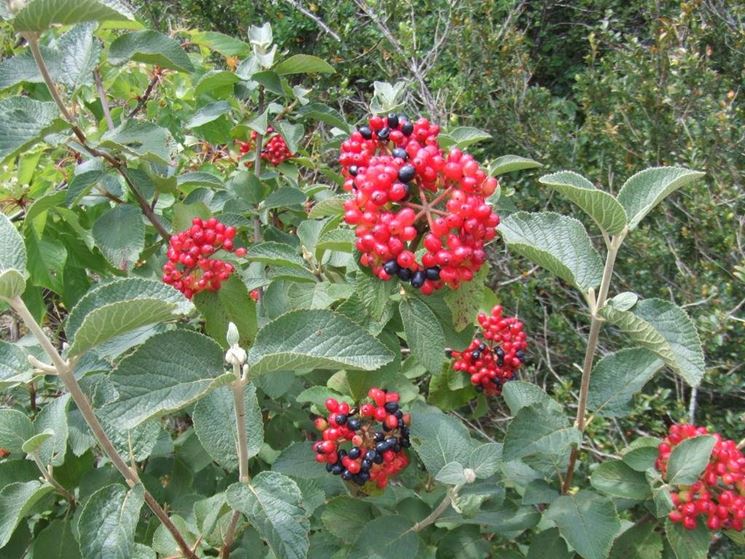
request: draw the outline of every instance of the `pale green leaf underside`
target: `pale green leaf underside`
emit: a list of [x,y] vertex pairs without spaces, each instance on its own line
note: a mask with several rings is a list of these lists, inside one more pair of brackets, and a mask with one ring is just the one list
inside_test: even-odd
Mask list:
[[328,310],[300,310],[287,313],[266,325],[258,332],[255,343],[248,354],[248,363],[253,376],[281,370],[324,368],[341,368],[349,370],[374,370],[390,362],[394,356],[385,346],[352,320]]
[[498,176],[508,173],[523,170],[538,168],[542,166],[542,164],[534,160],[514,155],[504,155],[492,161],[489,165],[489,175]]
[[550,212],[531,213],[519,212],[506,217],[499,226],[499,230],[508,247],[584,291],[599,285],[602,275],[603,266],[601,258],[593,246],[583,225],[578,220]]
[[611,194],[598,189],[588,180],[582,176],[572,171],[563,171],[540,177],[539,182],[553,188],[579,207],[593,219],[601,229],[612,235],[620,233],[626,225],[627,220],[624,208]]
[[477,128],[464,126],[454,128],[440,135],[440,142],[442,146],[446,148],[453,145],[462,149],[476,143],[490,139],[492,136],[488,133]]
[[305,559],[309,545],[308,535],[310,524],[303,506],[302,494],[296,483],[289,478],[277,472],[265,471],[259,474],[248,484],[234,484],[229,487],[226,494],[230,506],[246,515],[249,521],[267,543],[278,559]]
[[433,374],[439,374],[445,362],[445,347],[446,341],[444,333],[439,321],[433,311],[422,301],[416,298],[411,298],[400,302],[399,309],[407,339],[407,343],[417,361]]
[[30,31],[41,32],[47,29],[53,24],[67,25],[81,22],[94,21],[119,21],[134,20],[134,15],[126,4],[118,0],[30,0],[25,7],[15,16],[14,25],[16,31]]
[[79,517],[77,528],[82,557],[98,557],[110,559],[131,559],[134,552],[134,535],[144,500],[144,488],[140,483],[128,491],[122,484],[112,484],[104,487],[95,492],[86,503]]
[[9,454],[9,459],[21,459],[24,455],[22,448],[25,442],[35,434],[33,425],[28,417],[20,411],[9,408],[0,408],[0,447],[4,448]]
[[560,456],[566,454],[570,446],[580,442],[580,433],[576,428],[569,426],[569,422],[566,417],[557,413],[547,413],[547,408],[542,404],[533,404],[520,409],[510,424],[504,440],[503,454],[504,460],[510,461],[534,455],[553,456]]
[[644,348],[629,348],[606,356],[595,365],[590,382],[588,402],[588,408],[595,413],[605,417],[622,417],[631,411],[632,397],[641,390],[644,386],[663,365],[663,361],[653,352]]
[[93,237],[96,244],[109,263],[118,269],[126,271],[133,267],[145,245],[145,228],[140,209],[131,204],[121,204],[107,211],[97,219],[92,228]]
[[121,151],[127,155],[144,158],[168,166],[171,162],[171,149],[173,141],[169,131],[152,123],[136,120],[125,120],[120,126],[113,130],[109,130],[103,135],[100,145],[105,148]]
[[33,373],[33,369],[27,359],[27,355],[21,348],[14,344],[0,340],[0,389],[30,380]]
[[54,489],[51,485],[34,480],[32,481],[11,483],[0,490],[0,549],[7,544],[20,520],[24,518],[38,501]]
[[583,490],[575,495],[569,495],[560,497],[553,502],[545,515],[547,519],[556,523],[562,536],[577,552],[583,559],[607,559],[613,540],[620,529],[621,525],[612,501],[592,492]]
[[132,428],[153,417],[176,411],[198,400],[214,388],[231,380],[232,375],[224,372],[223,352],[219,345],[211,339],[199,333],[183,330],[176,330],[153,336],[120,362],[110,377],[119,395],[119,399],[103,408],[107,416],[116,421],[124,428]]
[[608,305],[601,310],[601,315],[620,329],[636,343],[654,352],[665,361],[665,364],[678,374],[691,386],[697,386],[702,380],[705,370],[705,364],[701,343],[693,323],[684,311],[672,303],[658,299],[648,299],[639,302],[631,311],[620,311]]
[[666,197],[676,190],[691,183],[705,175],[705,173],[678,167],[657,167],[643,170],[629,178],[624,184],[616,197],[626,211],[630,229],[636,228],[641,220],[657,205]]
[[458,462],[465,464],[469,458],[472,448],[472,442],[468,431],[460,421],[432,406],[418,405],[412,412],[411,437],[412,447],[417,453],[427,469],[432,475],[436,475],[447,464],[451,462]]
[[194,67],[186,53],[181,47],[178,41],[168,36],[152,30],[144,30],[125,34],[115,39],[110,46],[108,59],[111,64],[118,65],[130,60],[152,64],[165,68],[179,71],[190,72],[194,71]]

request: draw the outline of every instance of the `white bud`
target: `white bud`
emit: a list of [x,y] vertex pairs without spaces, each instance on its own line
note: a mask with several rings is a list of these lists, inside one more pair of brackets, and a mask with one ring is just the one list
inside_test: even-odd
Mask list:
[[226,362],[232,365],[237,366],[242,366],[245,362],[247,358],[247,354],[246,351],[237,345],[233,345],[226,353],[225,358]]
[[463,472],[464,477],[467,484],[473,483],[476,479],[476,474],[474,470],[470,468],[465,468]]
[[240,339],[238,330],[236,326],[233,322],[229,322],[227,332],[226,338],[228,345],[232,347],[238,344]]

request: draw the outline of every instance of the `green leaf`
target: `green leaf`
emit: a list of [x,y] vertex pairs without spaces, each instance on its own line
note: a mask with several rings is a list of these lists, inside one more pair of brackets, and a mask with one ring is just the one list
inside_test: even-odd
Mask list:
[[272,69],[277,75],[285,75],[305,73],[305,74],[316,73],[335,73],[334,68],[324,60],[312,55],[297,54],[290,57],[275,65]]
[[69,207],[76,205],[81,199],[89,193],[91,189],[103,179],[105,175],[104,171],[96,170],[82,172],[73,176],[68,185],[65,200],[65,204]]
[[439,321],[434,313],[424,302],[417,298],[410,297],[401,301],[399,308],[408,344],[412,354],[421,365],[434,374],[440,373],[445,362],[445,347],[446,343],[445,336]]
[[464,471],[464,466],[458,462],[450,462],[445,464],[435,476],[435,480],[448,485],[462,485],[466,483],[466,479]]
[[658,454],[658,447],[661,440],[655,437],[641,437],[634,440],[627,448],[622,451],[623,462],[636,471],[644,473],[655,464]]
[[33,372],[33,368],[27,360],[27,354],[19,347],[13,344],[0,340],[0,390],[22,383],[28,382],[32,378]]
[[241,80],[233,72],[221,70],[211,70],[200,77],[194,91],[196,97],[206,96],[219,99],[224,98],[233,93],[234,90],[233,85]]
[[704,358],[700,340],[693,322],[683,310],[672,303],[659,299],[648,299],[638,302],[633,311],[622,311],[610,306],[603,307],[600,312],[601,316],[615,325],[636,343],[652,351],[664,360],[666,365],[681,376],[691,386],[697,386],[702,380],[705,370]]
[[604,417],[622,417],[631,413],[632,399],[663,365],[663,361],[653,352],[643,348],[629,348],[610,354],[602,358],[595,366],[591,375],[588,399],[588,406],[591,411]]
[[447,463],[454,462],[466,463],[472,451],[472,442],[467,428],[457,419],[444,413],[432,406],[418,405],[412,409],[411,438],[412,447],[419,456],[427,469],[432,475],[436,475]]
[[575,554],[569,551],[565,543],[561,538],[559,531],[555,527],[541,532],[533,537],[528,552],[527,559],[571,559]]
[[394,356],[386,347],[364,330],[359,325],[347,318],[328,310],[302,310],[286,313],[259,330],[255,343],[248,355],[248,363],[253,377],[274,371],[285,370],[323,368],[341,368],[349,370],[375,370],[391,361]]
[[308,441],[293,443],[283,450],[272,465],[272,469],[277,472],[290,476],[306,479],[325,478],[328,474],[323,466],[314,460],[315,455]]
[[294,154],[298,152],[300,148],[300,142],[301,142],[305,132],[304,128],[302,124],[292,124],[286,121],[280,121],[277,126],[279,132],[284,139],[290,152]]
[[191,33],[192,42],[201,46],[205,46],[226,56],[239,56],[243,57],[249,55],[251,51],[251,46],[247,43],[225,34],[217,32],[208,32],[196,31]]
[[109,46],[109,62],[114,65],[120,65],[130,60],[159,66],[163,68],[190,73],[195,70],[187,54],[181,47],[178,41],[161,33],[150,30],[144,30],[124,34],[115,39]]
[[373,320],[381,320],[390,306],[390,298],[396,287],[394,282],[388,282],[382,281],[378,278],[368,274],[361,273],[357,273],[354,280],[355,293],[364,308]]
[[457,289],[448,291],[444,297],[444,300],[451,312],[453,317],[453,328],[459,333],[469,326],[473,324],[484,299],[484,286],[489,270],[489,265],[483,265],[475,275],[472,281],[464,283]]
[[316,256],[320,257],[324,251],[337,251],[349,253],[353,252],[354,246],[355,235],[353,231],[349,229],[343,229],[340,228],[327,231],[321,235],[316,246]]
[[145,245],[145,228],[140,209],[134,205],[123,204],[113,207],[96,220],[92,228],[93,237],[98,247],[112,266],[124,271],[130,270],[137,261]]
[[614,307],[615,309],[624,311],[629,310],[638,302],[639,298],[637,294],[632,292],[623,292],[618,294],[612,298],[608,300],[608,304]]
[[665,522],[665,532],[669,543],[674,553],[676,559],[705,559],[709,556],[708,552],[711,540],[711,534],[703,522],[699,521],[695,530],[687,530],[679,523],[673,523],[668,518]]
[[233,322],[236,326],[240,335],[239,344],[243,347],[249,347],[255,338],[258,329],[257,322],[256,305],[249,295],[249,291],[237,275],[233,274],[227,281],[223,282],[218,292],[204,291],[194,296],[193,302],[205,320],[205,332],[227,350],[226,336],[229,322]]
[[503,456],[505,461],[511,461],[533,455],[559,456],[567,454],[572,444],[579,444],[581,436],[578,430],[570,425],[568,419],[560,413],[551,412],[541,403],[530,405],[519,410],[509,425],[504,441]]
[[342,115],[336,110],[328,106],[321,103],[310,103],[299,108],[297,111],[299,117],[314,119],[336,127],[347,133],[351,133],[351,128]]
[[485,443],[473,449],[468,462],[468,467],[473,470],[478,478],[483,479],[487,478],[495,474],[498,470],[502,460],[503,445],[500,443]]
[[72,528],[72,520],[67,519],[63,520],[58,519],[53,521],[34,537],[32,547],[34,557],[42,557],[45,559],[82,559],[78,543],[75,539]]
[[4,214],[0,214],[0,297],[12,298],[21,294],[25,291],[27,258],[25,245],[22,237],[10,220]]
[[224,373],[223,352],[219,345],[209,338],[196,332],[181,330],[175,330],[153,336],[131,354],[122,359],[110,377],[119,395],[118,400],[106,406],[103,411],[123,428],[132,428],[153,417],[177,411],[203,397],[214,388],[233,379],[232,373]]
[[492,161],[489,165],[488,170],[488,174],[492,176],[499,176],[508,173],[518,171],[542,167],[543,165],[531,159],[513,155],[504,155]]
[[231,111],[231,105],[226,101],[218,101],[201,107],[184,125],[188,128],[196,128],[212,122]]
[[601,463],[593,472],[591,478],[591,483],[594,488],[606,495],[628,499],[643,500],[651,496],[650,487],[643,473],[635,471],[622,461],[618,460],[612,460]]
[[350,557],[365,557],[369,559],[390,559],[395,557],[408,558],[416,558],[419,550],[419,536],[411,530],[413,524],[405,517],[397,515],[390,515],[376,518],[364,526],[349,554]]
[[21,32],[40,32],[44,31],[54,24],[68,25],[83,22],[94,21],[98,22],[109,21],[134,21],[134,15],[127,5],[119,0],[30,0],[22,10],[18,12],[13,22],[15,30]]
[[177,177],[177,185],[181,188],[194,188],[203,186],[204,187],[215,189],[225,189],[225,184],[221,178],[211,173],[205,172],[189,172]]
[[[162,557],[178,557],[182,555],[179,546],[171,534],[162,523],[156,529],[153,535],[152,548]],[[191,548],[196,548],[196,538],[191,532],[190,527],[187,523],[181,516],[175,514],[171,516],[171,520],[175,527],[182,535],[188,546]]]
[[603,265],[601,258],[593,246],[583,225],[575,219],[550,212],[531,213],[517,212],[504,219],[498,228],[503,238],[510,249],[524,256],[585,292],[590,288],[598,286],[602,277]]
[[709,435],[701,435],[684,440],[674,447],[670,455],[667,467],[667,480],[670,485],[689,485],[697,481],[709,462],[712,451],[716,443],[716,439]]
[[329,501],[321,514],[321,520],[326,530],[338,538],[348,543],[354,541],[359,533],[373,518],[374,510],[371,504],[362,500],[346,496],[339,496]]
[[54,432],[50,430],[47,430],[43,432],[33,436],[24,442],[22,446],[22,451],[27,454],[31,454],[35,453],[42,444],[53,436]]
[[662,538],[655,530],[656,527],[654,522],[647,522],[635,525],[623,532],[614,542],[610,555],[610,559],[661,559],[663,547]]
[[539,182],[553,188],[578,206],[593,219],[601,230],[613,235],[620,233],[626,225],[627,221],[626,213],[623,206],[610,194],[598,189],[586,178],[572,171],[563,171],[540,177]]
[[72,310],[67,320],[66,333],[67,339],[71,340],[70,355],[81,355],[92,348],[119,335],[149,324],[153,324],[172,319],[188,313],[194,308],[191,304],[180,292],[160,282],[138,278],[127,278],[99,285],[88,292]]
[[271,193],[260,205],[261,209],[266,210],[280,208],[284,208],[292,206],[303,205],[307,197],[302,191],[294,187],[287,186],[279,189]]
[[32,481],[11,483],[0,490],[0,549],[7,544],[20,521],[29,514],[35,504],[54,489],[51,485],[34,480]]
[[452,146],[456,146],[461,149],[463,149],[473,144],[481,142],[493,138],[490,134],[478,128],[463,126],[449,130],[439,136],[440,143],[445,148]]
[[554,522],[559,529],[561,535],[578,554],[585,559],[607,559],[613,541],[621,526],[617,513],[612,501],[592,492],[583,490],[575,495],[562,496],[555,500],[544,515],[546,519]]
[[0,163],[41,140],[46,134],[63,129],[65,125],[58,117],[58,107],[52,102],[42,102],[26,97],[8,97],[0,101]]
[[[192,417],[195,432],[205,450],[220,466],[230,471],[234,471],[238,468],[236,415],[232,386],[223,386],[214,390],[196,404]],[[264,439],[263,419],[256,395],[256,386],[251,383],[244,387],[244,399],[246,410],[244,420],[246,428],[248,454],[249,458],[257,455],[261,449]]]
[[25,442],[32,437],[35,433],[33,425],[29,418],[23,413],[17,410],[6,408],[0,408],[0,448],[3,448],[9,454],[7,459],[11,460],[24,458],[24,452],[22,448]]
[[71,395],[65,394],[54,399],[41,410],[34,420],[34,426],[37,433],[51,432],[52,436],[43,442],[38,449],[38,454],[42,463],[46,465],[60,466],[64,463],[68,437],[67,410]]
[[510,409],[511,415],[516,415],[521,409],[535,404],[539,404],[549,411],[559,413],[561,413],[563,409],[556,401],[551,398],[539,387],[535,384],[516,380],[505,383],[503,390],[503,395],[505,402]]
[[617,198],[626,211],[628,218],[629,229],[634,230],[643,218],[666,197],[676,190],[691,183],[705,175],[705,173],[678,167],[657,167],[647,169],[635,174],[626,181],[619,192]]
[[262,262],[269,265],[278,266],[286,266],[300,268],[305,268],[305,262],[297,253],[293,247],[282,243],[271,241],[267,241],[250,247],[246,258],[251,261]]
[[83,508],[78,521],[77,529],[81,552],[84,557],[105,557],[109,559],[130,559],[134,551],[134,536],[140,513],[144,500],[144,488],[140,483],[128,491],[122,484],[111,484],[100,489],[91,496]]
[[102,136],[101,147],[119,150],[130,156],[139,157],[168,166],[171,162],[171,147],[172,139],[170,134],[166,129],[151,123],[137,120],[125,120],[120,126],[113,130],[108,131]]
[[302,494],[296,483],[289,478],[277,472],[265,471],[256,475],[249,484],[234,484],[228,487],[226,494],[229,505],[235,510],[242,512],[279,559],[305,559],[309,545],[308,535],[310,524],[303,506]]

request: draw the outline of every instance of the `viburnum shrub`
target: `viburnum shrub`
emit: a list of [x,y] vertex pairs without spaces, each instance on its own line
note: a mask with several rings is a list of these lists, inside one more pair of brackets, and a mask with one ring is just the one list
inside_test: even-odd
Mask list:
[[[697,518],[701,518],[709,529],[714,531],[730,528],[736,531],[742,531],[745,520],[745,457],[734,440],[723,440],[719,434],[708,435],[710,431],[706,428],[684,423],[671,425],[668,435],[657,448],[659,453],[655,466],[666,479],[671,452],[684,441],[713,446],[709,460],[698,480],[687,486],[681,486],[671,496],[675,509],[668,514],[672,522],[681,523],[687,530],[695,530],[697,526]],[[695,437],[703,437],[694,441]]]
[[[342,144],[339,159],[345,179],[344,189],[352,192],[352,197],[344,203],[346,223],[353,225],[357,239],[355,245],[360,254],[360,263],[370,268],[377,277],[386,281],[395,277],[428,295],[445,285],[455,289],[463,282],[471,281],[486,260],[485,244],[495,238],[499,218],[486,200],[499,187],[497,179],[487,176],[473,157],[454,147],[446,154],[436,140],[441,128],[422,117],[413,123],[404,115],[393,113],[386,117],[374,116],[369,119],[369,125],[360,127]],[[416,255],[421,248],[424,254]]]
[[[714,538],[717,550],[742,539],[742,446],[687,427],[668,434],[639,431],[634,411],[670,385],[664,369],[695,405],[695,388],[707,378],[703,350],[691,318],[671,301],[610,290],[622,242],[664,198],[703,175],[677,166],[638,171],[611,193],[573,171],[556,172],[537,179],[590,217],[592,236],[578,219],[558,213],[516,211],[527,199],[506,174],[540,167],[535,161],[512,155],[493,157],[488,133],[465,125],[441,129],[402,99],[404,84],[376,83],[367,115],[343,114],[333,107],[359,106],[329,97],[315,77],[335,70],[318,57],[277,48],[269,24],[250,28],[247,38],[176,28],[168,35],[142,28],[122,1],[31,0],[0,5],[6,32],[17,32],[0,66],[0,179],[24,195],[4,202],[0,225],[0,391],[0,556],[113,558],[496,557],[649,557],[704,558]],[[577,291],[536,325],[530,298],[551,289]],[[550,360],[567,342],[587,347],[580,373]],[[551,318],[577,320],[577,340],[554,339]],[[493,285],[524,284],[526,297],[518,302]],[[253,138],[243,158],[235,158],[235,142]],[[670,409],[662,420],[693,421]]]
[[453,370],[469,373],[471,382],[478,391],[483,391],[489,395],[499,395],[505,382],[511,380],[525,361],[527,344],[527,336],[523,329],[523,324],[515,317],[502,317],[502,306],[496,305],[488,315],[482,312],[477,317],[482,336],[475,338],[464,351],[448,350],[447,355],[454,359]]

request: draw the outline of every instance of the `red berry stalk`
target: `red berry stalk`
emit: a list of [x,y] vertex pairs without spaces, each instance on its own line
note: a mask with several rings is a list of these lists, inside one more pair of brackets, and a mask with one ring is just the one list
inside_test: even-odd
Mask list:
[[235,228],[224,224],[213,218],[206,220],[194,217],[191,228],[171,236],[167,253],[168,260],[163,267],[163,281],[181,291],[187,298],[191,298],[196,294],[205,290],[218,291],[223,281],[228,279],[234,270],[232,264],[212,256],[219,251],[233,252],[238,257],[246,256],[246,248],[234,248]]
[[362,486],[372,481],[380,488],[386,487],[388,480],[406,467],[409,462],[405,449],[410,446],[409,433],[410,416],[399,408],[399,393],[373,388],[368,393],[371,402],[364,403],[358,408],[350,408],[349,404],[331,398],[324,402],[329,413],[328,418],[318,417],[315,421],[315,426],[322,434],[322,439],[312,444],[318,462],[326,464],[326,471]]
[[[696,529],[698,517],[705,519],[705,524],[711,530],[730,529],[742,532],[745,519],[745,456],[737,447],[735,441],[723,439],[719,434],[713,433],[716,443],[710,457],[710,461],[698,481],[689,486],[679,486],[671,495],[675,509],[668,514],[671,522],[680,523],[687,529],[692,530]],[[665,478],[670,454],[677,445],[684,440],[695,436],[709,434],[708,428],[687,424],[675,424],[670,427],[668,435],[658,447],[658,456],[655,466]]]
[[478,391],[483,391],[489,395],[500,395],[503,384],[513,378],[515,373],[522,365],[525,359],[525,350],[527,346],[526,335],[523,329],[523,323],[515,317],[502,317],[502,306],[496,305],[489,314],[480,313],[477,318],[483,335],[473,340],[464,351],[449,351],[449,357],[455,359],[452,369],[470,374],[472,383]]
[[[345,221],[355,227],[356,247],[361,254],[360,262],[384,281],[396,277],[427,294],[446,285],[454,289],[462,282],[471,280],[486,260],[484,244],[495,238],[499,218],[485,200],[498,188],[498,181],[484,172],[472,156],[455,149],[446,154],[440,147],[437,138],[440,128],[422,117],[413,124],[403,115],[392,114],[385,118],[374,116],[369,119],[369,126],[362,126],[342,144],[339,159],[345,180],[344,189],[353,193],[353,197],[345,203]],[[423,248],[425,253],[419,258],[416,253]]]

